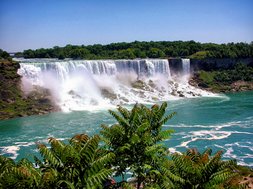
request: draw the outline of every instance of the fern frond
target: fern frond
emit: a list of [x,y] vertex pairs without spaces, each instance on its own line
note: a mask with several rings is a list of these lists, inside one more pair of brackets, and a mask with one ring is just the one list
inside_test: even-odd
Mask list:
[[218,172],[211,176],[210,180],[206,183],[207,188],[208,187],[221,184],[222,183],[226,183],[224,182],[231,178],[237,175],[237,173],[231,173],[231,171],[221,171],[219,172]]
[[209,161],[203,168],[202,173],[203,171],[203,174],[207,176],[207,175],[211,175],[216,168],[217,170],[219,166],[218,163],[220,161],[222,153],[222,151],[218,151]]
[[93,186],[101,186],[104,180],[105,181],[111,174],[112,176],[113,170],[105,169],[100,170],[98,173],[92,175],[88,178],[86,182],[87,184],[87,188],[91,188]]
[[128,128],[130,126],[128,121],[123,117],[116,113],[115,111],[109,110],[109,113],[117,120],[119,124],[126,128]]
[[109,154],[104,155],[101,157],[100,157],[91,164],[91,170],[95,171],[93,172],[98,172],[100,170],[106,165],[112,161],[115,157],[115,154],[111,153],[107,153]]
[[130,113],[127,109],[122,107],[123,106],[120,106],[117,108],[120,113],[124,118],[125,119],[129,119],[130,115]]
[[[65,180],[61,180],[57,182],[57,185],[61,187],[62,189],[61,185],[62,187],[62,184],[66,185],[68,187],[66,188],[75,189],[75,185],[74,187],[73,183],[70,182]],[[65,187],[64,186],[64,188],[65,188]]]
[[82,160],[83,160],[87,163],[92,162],[94,158],[95,153],[94,153],[96,150],[97,149],[100,138],[98,135],[95,135],[89,139],[81,149],[79,153],[80,155],[85,157],[85,159],[82,158]]
[[44,145],[42,144],[37,144],[39,151],[43,158],[44,158],[45,162],[49,162],[51,166],[56,167],[58,167],[62,165],[62,162],[56,157],[55,156],[53,152]]

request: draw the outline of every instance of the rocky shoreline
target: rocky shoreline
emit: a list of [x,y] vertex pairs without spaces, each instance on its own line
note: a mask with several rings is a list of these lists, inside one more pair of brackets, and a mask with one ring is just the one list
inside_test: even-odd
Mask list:
[[194,74],[189,81],[189,84],[193,86],[201,89],[204,90],[215,93],[221,93],[238,92],[249,91],[253,90],[253,81],[246,81],[240,80],[229,83],[217,82],[211,83],[213,84],[209,84],[205,82],[199,78],[198,74]]
[[40,88],[35,90],[28,94],[24,94],[21,88],[21,77],[17,73],[17,71],[20,67],[18,63],[11,60],[5,60],[1,59],[0,62],[0,116],[0,120],[8,119],[17,117],[21,117],[33,115],[40,115],[45,114],[59,110],[59,108],[53,104],[48,90]]

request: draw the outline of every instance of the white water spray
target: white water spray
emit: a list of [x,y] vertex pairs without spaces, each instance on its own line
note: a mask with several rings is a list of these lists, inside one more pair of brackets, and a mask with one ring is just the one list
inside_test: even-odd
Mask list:
[[[33,85],[37,85],[49,89],[56,103],[60,106],[63,111],[80,110],[88,110],[100,108],[107,108],[111,105],[138,103],[153,103],[159,101],[163,101],[185,97],[201,96],[210,94],[188,85],[188,81],[183,82],[176,82],[171,76],[168,60],[164,59],[147,59],[125,60],[67,60],[61,61],[54,59],[21,59],[20,66],[18,73],[23,76],[24,85]],[[181,61],[185,63],[186,67],[183,75],[189,74],[189,65],[186,58]]]
[[182,72],[183,80],[188,81],[188,80],[190,76],[190,59],[181,59],[182,63]]

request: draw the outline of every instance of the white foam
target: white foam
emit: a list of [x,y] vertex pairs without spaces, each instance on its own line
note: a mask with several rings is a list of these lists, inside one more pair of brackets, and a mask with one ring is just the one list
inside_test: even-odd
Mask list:
[[175,149],[177,148],[171,148],[173,147],[169,148],[168,149],[169,153],[172,154],[174,153],[183,154]]
[[190,137],[191,139],[187,141],[182,142],[180,145],[182,147],[188,147],[188,144],[195,141],[200,140],[219,140],[227,138],[231,135],[231,132],[227,131],[222,131],[206,130],[201,130],[199,131],[193,131],[189,132],[190,136],[188,136],[188,138]]
[[15,142],[14,144],[18,147],[26,147],[36,144],[33,142]]
[[[239,165],[248,166],[253,166],[253,163],[248,163],[245,162],[245,159],[252,159],[252,162],[253,162],[253,153],[250,154],[248,153],[243,153],[243,154],[239,151],[237,150],[239,149],[242,148],[246,148],[252,151],[253,152],[253,148],[249,145],[245,145],[251,143],[249,142],[236,142],[231,144],[226,144],[223,146],[215,144],[214,146],[215,146],[221,149],[225,152],[223,156],[224,158],[231,159],[236,159]],[[234,147],[237,147],[238,149],[235,148],[235,150]]]
[[12,159],[16,159],[18,155],[17,151],[18,152],[20,148],[21,147],[15,146],[7,146],[5,147],[0,147],[2,148],[2,152],[1,155],[7,154],[11,154],[13,156],[9,157]]
[[[224,128],[237,126],[240,127],[244,127],[248,125],[249,123],[249,121],[232,121],[234,122],[229,122],[221,124],[211,125],[198,125],[200,124],[192,125],[181,124],[175,125],[164,125],[164,127],[181,128],[210,128],[214,130],[220,130]],[[230,132],[232,132],[240,134],[240,133],[249,134],[253,134],[249,132],[232,131]]]
[[[188,80],[184,80],[176,78],[172,78],[170,72],[169,64],[167,59],[147,59],[125,60],[67,60],[61,61],[54,59],[31,59],[25,60],[21,59],[21,67],[17,72],[23,76],[23,89],[27,91],[31,91],[31,85],[38,85],[49,89],[56,104],[60,106],[62,110],[66,112],[70,111],[107,109],[111,107],[119,104],[150,103],[154,103],[158,101],[177,100],[183,97],[190,98],[201,96],[215,97],[216,95],[196,88],[188,84]],[[187,75],[190,69],[187,66]],[[131,86],[136,85],[136,87]]]

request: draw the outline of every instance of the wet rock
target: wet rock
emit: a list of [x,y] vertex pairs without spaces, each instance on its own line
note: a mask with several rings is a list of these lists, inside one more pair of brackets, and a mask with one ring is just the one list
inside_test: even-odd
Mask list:
[[160,99],[156,97],[152,97],[152,100],[157,101]]
[[148,84],[151,88],[155,88],[156,87],[154,82],[151,80],[149,80]]
[[179,97],[185,97],[185,96],[182,91],[177,91]]
[[108,89],[102,89],[101,92],[102,96],[111,100],[113,100],[117,99],[117,95],[113,92]]
[[127,98],[123,97],[120,98],[126,103],[130,102],[129,101]]
[[73,90],[71,90],[67,93],[70,95],[72,95],[72,98],[80,98],[82,97]]
[[145,82],[141,80],[137,80],[136,82],[132,83],[132,87],[135,88],[140,89],[144,89],[145,85],[146,86]]
[[91,105],[98,105],[98,101],[94,99],[91,99],[90,102]]
[[198,87],[204,88],[208,88],[209,87],[206,83],[202,82],[198,84]]

